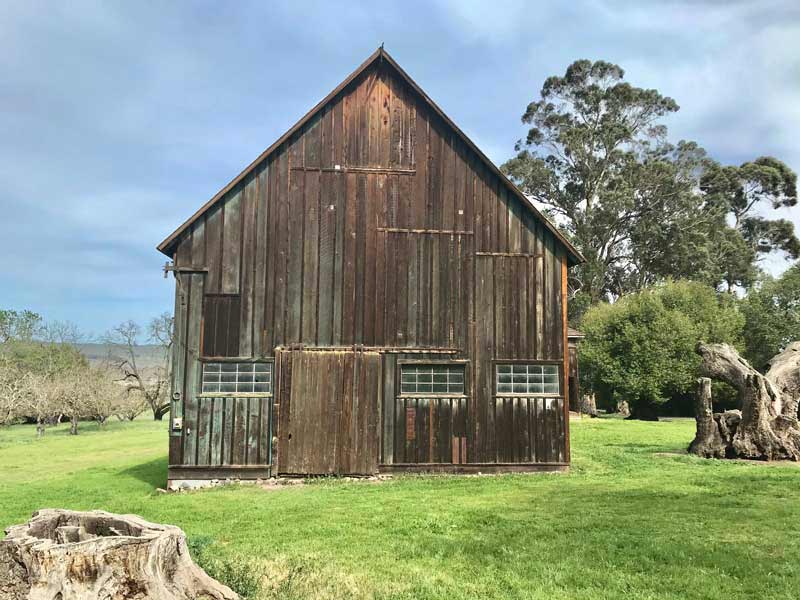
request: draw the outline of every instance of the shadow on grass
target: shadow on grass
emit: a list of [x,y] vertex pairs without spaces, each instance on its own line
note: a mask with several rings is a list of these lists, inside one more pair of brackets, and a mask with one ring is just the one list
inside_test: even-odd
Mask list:
[[167,480],[167,457],[162,457],[124,469],[121,473],[125,475],[131,476],[147,484],[153,488],[162,488],[166,486]]

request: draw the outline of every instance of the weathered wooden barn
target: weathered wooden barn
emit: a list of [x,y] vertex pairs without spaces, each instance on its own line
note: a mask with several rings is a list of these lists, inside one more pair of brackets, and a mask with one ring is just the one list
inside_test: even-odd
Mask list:
[[169,482],[229,478],[263,478],[280,474],[357,474],[409,470],[462,472],[565,469],[569,463],[567,303],[567,270],[583,257],[381,48],[260,156],[157,247],[174,262],[169,268],[176,278],[174,367],[169,454]]

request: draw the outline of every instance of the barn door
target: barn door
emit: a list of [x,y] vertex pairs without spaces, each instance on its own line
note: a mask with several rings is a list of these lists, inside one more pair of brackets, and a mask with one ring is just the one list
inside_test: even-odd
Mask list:
[[279,469],[282,473],[298,475],[315,474],[374,474],[377,470],[379,448],[378,425],[378,412],[381,390],[381,363],[379,354],[370,352],[298,351],[280,351],[277,360],[280,364],[280,406]]

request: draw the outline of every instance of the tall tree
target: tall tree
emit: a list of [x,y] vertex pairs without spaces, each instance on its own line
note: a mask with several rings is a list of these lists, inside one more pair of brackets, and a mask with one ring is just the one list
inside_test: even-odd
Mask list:
[[539,99],[529,104],[521,120],[530,127],[526,138],[516,144],[517,155],[502,166],[507,175],[565,229],[588,261],[574,272],[570,285],[579,294],[572,306],[584,307],[603,299],[618,297],[668,277],[697,279],[710,284],[749,285],[756,271],[755,254],[768,246],[796,253],[796,244],[790,223],[760,220],[751,213],[764,199],[784,207],[797,201],[793,173],[777,159],[763,158],[737,168],[718,166],[697,144],[690,142],[669,143],[663,118],[678,110],[677,102],[655,90],[636,87],[625,81],[622,67],[603,61],[578,60],[568,67],[564,75],[549,77],[542,87]]
[[718,236],[722,242],[718,256],[718,267],[729,290],[736,286],[749,287],[755,280],[757,273],[756,264],[759,257],[774,252],[783,253],[786,258],[797,259],[800,254],[800,240],[796,237],[792,222],[785,219],[768,219],[756,213],[771,208],[775,210],[785,207],[794,207],[797,203],[797,176],[786,164],[773,157],[762,157],[737,167],[712,164],[701,177],[700,187],[709,206],[715,206],[727,215],[727,231],[733,231],[735,235]]

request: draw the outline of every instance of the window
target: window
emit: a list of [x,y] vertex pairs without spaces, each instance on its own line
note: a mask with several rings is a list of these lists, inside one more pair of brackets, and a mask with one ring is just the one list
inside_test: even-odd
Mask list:
[[496,364],[496,395],[560,395],[559,368],[557,364]]
[[464,379],[464,365],[439,364],[403,364],[401,368],[401,394],[426,394],[437,395],[441,394],[464,395],[465,388]]
[[201,394],[205,395],[216,394],[253,394],[272,395],[273,367],[272,362],[208,362],[203,365]]

